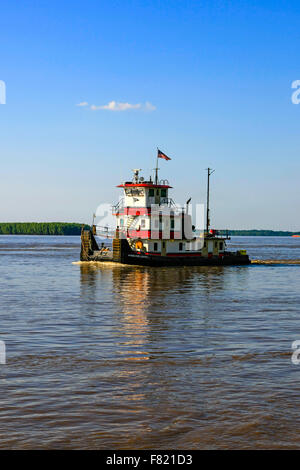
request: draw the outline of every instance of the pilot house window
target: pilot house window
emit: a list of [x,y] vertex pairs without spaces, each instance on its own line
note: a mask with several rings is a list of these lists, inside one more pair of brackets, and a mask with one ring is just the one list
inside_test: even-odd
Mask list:
[[154,197],[154,190],[155,189],[151,188],[149,190],[149,197]]
[[161,195],[162,197],[166,197],[167,194],[166,189],[161,189]]
[[156,241],[154,244],[154,251],[157,251],[158,249],[158,244]]
[[183,244],[181,241],[179,244],[179,251],[182,251],[183,249]]

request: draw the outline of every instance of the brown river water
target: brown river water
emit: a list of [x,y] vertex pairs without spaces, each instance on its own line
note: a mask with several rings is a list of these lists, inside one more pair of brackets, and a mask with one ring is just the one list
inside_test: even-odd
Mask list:
[[[80,237],[0,236],[0,340],[6,344],[6,364],[0,364],[0,449],[197,449],[298,448],[300,441],[298,431],[300,419],[300,365],[292,364],[292,342],[300,339],[300,266],[286,262],[276,265],[260,264],[238,267],[195,267],[157,268],[111,265],[77,265],[71,263],[79,258]],[[269,237],[234,237],[229,245],[246,249],[254,260],[300,260],[300,239]]]

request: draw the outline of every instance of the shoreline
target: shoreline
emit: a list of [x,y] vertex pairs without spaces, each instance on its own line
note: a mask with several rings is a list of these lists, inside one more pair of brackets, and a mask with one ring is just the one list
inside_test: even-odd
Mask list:
[[[45,236],[43,235],[52,236],[80,236],[82,228],[89,229],[89,225],[75,222],[0,222],[0,235],[28,235]],[[291,237],[299,235],[300,237],[300,231],[257,229],[220,229],[218,231],[219,235],[239,236],[272,237]]]

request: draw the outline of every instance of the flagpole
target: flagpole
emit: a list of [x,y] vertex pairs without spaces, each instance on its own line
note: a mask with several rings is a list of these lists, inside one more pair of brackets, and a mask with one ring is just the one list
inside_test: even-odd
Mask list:
[[158,183],[158,146],[157,148],[157,159],[156,166],[155,181],[156,186]]
[[210,177],[212,173],[214,173],[215,170],[210,169],[212,168],[207,168],[207,202],[206,207],[207,205],[206,225],[206,231],[207,235],[208,235],[210,224],[210,211],[209,206],[210,188]]

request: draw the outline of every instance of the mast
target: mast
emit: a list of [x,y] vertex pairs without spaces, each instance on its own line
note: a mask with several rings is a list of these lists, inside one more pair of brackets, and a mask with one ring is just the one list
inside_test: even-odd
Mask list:
[[157,186],[158,182],[158,168],[159,170],[158,165],[158,146],[157,149],[157,157],[156,161],[155,176],[155,183]]
[[212,170],[211,168],[207,168],[207,207],[206,224],[206,231],[208,235],[210,224],[209,209],[209,205],[210,187],[210,178],[211,174],[216,170]]

